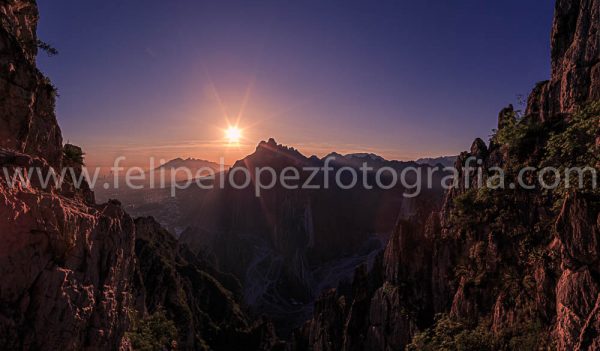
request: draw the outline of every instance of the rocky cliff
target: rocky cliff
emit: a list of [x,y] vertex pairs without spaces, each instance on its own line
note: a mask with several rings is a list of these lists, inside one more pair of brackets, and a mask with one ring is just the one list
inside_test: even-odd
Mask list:
[[[127,327],[126,308],[129,303],[130,277],[133,271],[134,222],[115,204],[95,205],[90,202],[90,195],[82,191],[52,188],[43,189],[39,184],[18,183],[11,187],[4,178],[0,182],[0,270],[4,279],[0,284],[0,347],[4,349],[61,349],[74,350],[92,346],[107,349],[118,349]],[[38,16],[35,1],[1,1],[0,6],[1,23],[0,34],[0,166],[9,170],[19,167],[38,167],[45,173],[70,162],[64,158],[61,133],[54,114],[55,90],[47,78],[38,71],[35,65],[37,49],[36,25]]]
[[[537,85],[531,95],[525,116],[521,117],[511,106],[500,112],[497,131],[488,145],[480,139],[475,141],[470,150],[460,155],[456,164],[460,172],[458,186],[447,193],[441,212],[417,215],[408,223],[399,223],[381,261],[369,274],[359,270],[351,291],[332,291],[323,296],[317,304],[314,316],[297,334],[291,346],[297,350],[440,350],[596,350],[600,348],[599,311],[600,276],[598,236],[600,232],[600,195],[590,176],[582,176],[582,187],[575,189],[561,181],[553,190],[529,189],[513,186],[521,169],[526,166],[541,167],[552,166],[562,171],[570,167],[597,167],[599,163],[600,99],[600,30],[600,2],[592,0],[557,0],[552,35],[552,79]],[[495,188],[499,181],[495,167],[500,167],[506,172],[504,189]],[[470,171],[463,168],[470,157],[482,161]],[[529,171],[524,177],[528,185],[540,175]],[[476,178],[479,173],[485,185],[478,184]]]
[[235,349],[242,345],[250,350],[268,350],[282,346],[277,340],[272,325],[265,321],[253,322],[246,317],[239,304],[239,283],[234,277],[221,273],[213,268],[206,260],[179,244],[175,238],[151,218],[140,218],[135,220],[136,232],[135,250],[137,263],[135,273],[133,293],[135,297],[135,310],[139,317],[163,311],[167,319],[172,321],[177,331],[177,348],[187,350],[224,350]]
[[[271,327],[267,322],[251,323],[238,304],[239,283],[233,278],[217,271],[201,258],[180,247],[175,239],[151,218],[134,220],[122,209],[119,201],[113,200],[98,206],[86,182],[77,187],[73,176],[67,176],[62,186],[42,184],[52,170],[59,174],[62,167],[72,167],[76,179],[82,173],[83,151],[74,145],[64,145],[54,112],[56,89],[36,67],[35,61],[39,42],[36,35],[37,9],[35,0],[0,0],[0,165],[4,174],[0,179],[0,286],[0,350],[88,350],[167,349],[190,350],[235,349],[242,346],[252,349],[268,350],[278,346]],[[16,171],[35,167],[33,180],[12,178]]]
[[600,25],[600,4],[598,0],[583,1],[563,0],[557,0],[551,38],[552,48],[551,52],[552,66],[551,80],[538,83],[529,98],[527,114],[536,114],[543,120],[553,117],[564,117],[586,102],[600,99],[600,45],[599,41]]
[[[429,166],[420,166],[411,162],[387,161],[375,155],[348,155],[330,154],[336,158],[332,161],[302,155],[298,150],[278,144],[273,138],[259,143],[254,153],[235,163],[233,170],[218,177],[226,177],[234,173],[236,184],[244,184],[243,173],[234,170],[246,169],[255,180],[257,170],[269,167],[281,175],[287,167],[296,168],[299,180],[288,182],[298,188],[287,188],[277,181],[273,187],[261,191],[260,197],[256,196],[254,187],[237,189],[227,182],[221,190],[217,188],[210,190],[188,189],[179,194],[180,208],[189,209],[190,227],[180,238],[196,250],[201,248],[212,253],[219,268],[237,276],[243,285],[245,302],[258,315],[263,314],[272,319],[283,336],[303,323],[311,314],[314,300],[323,289],[337,286],[340,281],[351,281],[355,266],[371,261],[385,244],[385,239],[393,230],[396,218],[402,210],[409,212],[414,203],[429,207],[440,202],[443,194],[440,184],[441,172],[433,176],[434,189],[425,189],[418,198],[408,199],[402,195],[406,190],[400,183],[388,190],[376,186],[375,170],[364,175],[359,169],[365,161],[374,170],[391,167],[399,172],[408,167],[420,167],[424,178]],[[343,190],[336,182],[334,173],[343,167],[350,167],[357,170],[357,186]],[[323,168],[326,163],[332,168],[328,174],[321,170],[315,177],[306,167]],[[272,179],[266,172],[261,175],[262,184],[269,184]],[[352,182],[346,171],[343,185]],[[368,189],[362,186],[364,180],[374,188]],[[300,186],[310,179],[311,188]],[[414,184],[415,179],[407,179],[408,184]]]
[[1,24],[0,47],[0,88],[1,92],[0,101],[0,147],[8,148],[34,156],[42,158],[55,167],[59,166],[62,155],[62,137],[54,114],[54,102],[56,94],[56,90],[51,83],[36,67],[35,62],[38,42],[36,34],[38,15],[37,7],[34,1],[11,1],[5,0],[0,3]]

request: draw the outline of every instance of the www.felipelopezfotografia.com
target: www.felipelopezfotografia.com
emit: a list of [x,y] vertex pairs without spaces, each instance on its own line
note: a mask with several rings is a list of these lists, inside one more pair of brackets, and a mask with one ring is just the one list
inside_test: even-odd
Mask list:
[[483,168],[483,160],[472,157],[465,158],[462,168],[434,166],[407,166],[400,169],[388,166],[376,168],[365,162],[358,167],[342,166],[333,166],[336,162],[336,156],[325,158],[320,166],[288,167],[278,170],[272,167],[261,167],[249,168],[240,166],[230,167],[225,165],[224,158],[220,158],[219,167],[201,167],[193,170],[187,167],[167,168],[153,166],[164,164],[164,160],[157,162],[152,157],[149,161],[150,168],[134,167],[124,167],[119,164],[127,158],[118,157],[110,169],[110,175],[101,177],[102,168],[67,167],[57,171],[52,168],[20,167],[2,169],[5,181],[11,187],[29,185],[33,181],[44,189],[55,188],[60,189],[67,178],[77,189],[86,184],[93,188],[100,186],[106,190],[124,188],[131,190],[156,189],[170,189],[171,196],[176,196],[178,190],[183,190],[193,187],[206,190],[229,187],[238,190],[252,188],[258,198],[263,191],[279,187],[289,190],[304,189],[325,189],[334,188],[344,190],[359,188],[367,190],[375,188],[386,190],[400,186],[405,189],[404,196],[409,198],[419,196],[423,189],[431,189],[439,185],[446,190],[454,188],[468,189],[472,187],[503,190],[519,188],[528,190],[535,189],[554,190],[560,187],[579,189],[597,189],[597,169],[593,167],[571,167],[562,169],[555,167],[538,168],[526,166],[511,174],[499,167]]

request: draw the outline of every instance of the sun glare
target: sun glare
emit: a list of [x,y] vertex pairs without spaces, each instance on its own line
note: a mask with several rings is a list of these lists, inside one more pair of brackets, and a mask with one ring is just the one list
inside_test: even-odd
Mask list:
[[239,143],[239,142],[241,138],[241,131],[239,128],[235,127],[229,127],[225,132],[225,136],[228,141],[230,144]]

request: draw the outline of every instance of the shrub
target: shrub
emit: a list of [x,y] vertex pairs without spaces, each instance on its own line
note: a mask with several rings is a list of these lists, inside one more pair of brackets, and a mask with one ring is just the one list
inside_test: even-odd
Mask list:
[[[583,193],[593,193],[598,195],[597,183],[595,189],[593,182],[593,172],[588,171],[595,168],[600,162],[600,149],[596,143],[597,136],[600,135],[599,125],[600,119],[600,101],[590,104],[579,110],[568,123],[564,131],[552,134],[548,141],[546,149],[547,151],[541,166],[552,166],[558,168],[561,175],[565,175],[568,169],[575,168],[583,169],[589,166],[589,170],[582,173],[582,178],[583,188],[578,190]],[[569,187],[579,187],[579,179],[580,175],[573,171],[569,176],[570,180],[570,184],[566,184],[566,177],[561,177],[561,182],[557,191],[556,201],[561,202],[565,192]]]
[[445,314],[436,316],[436,320],[433,327],[415,336],[411,344],[407,346],[407,351],[490,351],[495,350],[493,336],[486,330],[485,326],[478,327],[474,329],[470,329],[462,323],[454,320]]
[[131,330],[127,335],[131,343],[134,350],[139,351],[152,351],[175,350],[178,336],[177,330],[173,321],[167,318],[163,310],[159,308],[156,312],[146,318],[139,320],[134,316],[132,319],[132,326]]
[[451,213],[451,220],[453,224],[462,229],[467,230],[473,229],[480,222],[479,217],[481,210],[480,203],[477,198],[477,189],[472,188],[456,196],[453,200],[453,210]]
[[568,123],[566,129],[560,133],[553,133],[550,138],[547,145],[547,153],[544,162],[549,165],[573,167],[594,166],[600,161],[600,151],[596,145],[596,139],[599,130],[600,110],[600,100],[583,108],[573,115],[572,119]]
[[63,149],[63,153],[64,157],[66,160],[74,163],[80,165],[84,165],[84,154],[81,148],[70,144],[66,144]]
[[550,131],[556,128],[558,122],[540,122],[536,119],[528,116],[522,118],[515,115],[511,118],[504,119],[504,126],[498,130],[495,130],[491,140],[496,143],[505,147],[512,162],[516,163],[516,166],[526,160],[537,162],[539,155],[536,154],[540,145],[544,145],[550,135]]
[[43,41],[38,39],[36,44],[38,48],[42,50],[50,57],[58,55],[58,53],[59,53],[57,49],[53,47],[49,44]]
[[526,321],[518,324],[511,328],[499,330],[496,335],[490,332],[491,322],[489,318],[485,318],[473,327],[455,320],[445,314],[436,316],[435,324],[429,329],[416,335],[407,347],[407,351],[493,351],[497,350],[506,351],[526,351],[545,350],[549,349],[549,338],[540,321],[536,319]]

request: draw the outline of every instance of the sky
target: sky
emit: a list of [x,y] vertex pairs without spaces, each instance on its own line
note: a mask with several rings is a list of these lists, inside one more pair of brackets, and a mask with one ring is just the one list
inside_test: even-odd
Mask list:
[[[550,76],[550,34],[553,10],[553,1],[527,0],[484,1],[480,0],[341,0],[247,0],[101,1],[39,0],[40,14],[38,37],[58,49],[59,55],[50,58],[40,52],[37,65],[58,86],[57,116],[66,141],[82,146],[87,154],[88,164],[109,165],[116,156],[127,156],[126,162],[143,166],[150,155],[159,158],[189,157],[218,160],[222,155],[229,164],[252,152],[260,141],[271,137],[308,155],[329,153],[374,152],[386,158],[403,160],[455,154],[467,149],[475,137],[488,138],[496,124],[498,110],[510,103],[519,103],[518,95],[527,95],[535,83]],[[239,124],[244,138],[238,146],[227,145],[223,130],[230,124]]]

